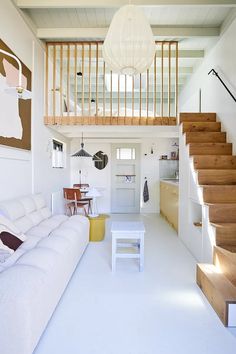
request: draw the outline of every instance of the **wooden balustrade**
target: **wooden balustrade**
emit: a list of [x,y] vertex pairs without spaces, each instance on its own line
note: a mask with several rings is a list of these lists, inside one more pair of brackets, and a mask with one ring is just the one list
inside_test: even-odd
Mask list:
[[178,112],[178,41],[157,41],[156,46],[156,52],[153,63],[145,73],[131,77],[127,75],[120,75],[111,72],[104,62],[102,55],[102,42],[83,42],[47,43],[46,50],[45,109],[45,124],[67,124],[71,125],[78,124],[108,124],[175,125]]

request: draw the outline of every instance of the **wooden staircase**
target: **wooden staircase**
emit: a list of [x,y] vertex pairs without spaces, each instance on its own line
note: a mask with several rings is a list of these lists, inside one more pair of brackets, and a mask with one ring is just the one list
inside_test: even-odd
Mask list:
[[180,113],[180,122],[182,126],[182,131],[185,135],[186,144],[189,146],[189,154],[193,159],[193,163],[198,179],[198,184],[202,187],[204,203],[208,205],[209,209],[209,220],[215,230],[215,236],[214,259],[213,264],[197,264],[197,283],[215,310],[221,320],[225,326],[236,326],[236,156],[232,156],[232,144],[227,142],[226,133],[221,131],[221,123],[216,121],[216,113]]

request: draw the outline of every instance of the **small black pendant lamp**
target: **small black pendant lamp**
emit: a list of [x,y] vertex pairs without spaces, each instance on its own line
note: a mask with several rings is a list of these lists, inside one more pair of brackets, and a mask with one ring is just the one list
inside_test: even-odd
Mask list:
[[81,149],[77,152],[72,155],[72,157],[92,157],[92,155],[91,155],[87,152],[84,150],[83,136],[83,132],[82,135]]

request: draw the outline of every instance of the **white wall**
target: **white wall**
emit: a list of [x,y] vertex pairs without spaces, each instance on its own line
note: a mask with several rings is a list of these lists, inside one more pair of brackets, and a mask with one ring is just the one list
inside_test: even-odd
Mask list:
[[[169,157],[171,151],[175,150],[171,145],[179,140],[175,138],[148,138],[146,139],[140,139],[134,142],[140,142],[141,146],[141,155],[140,159],[141,167],[141,174],[140,178],[141,182],[140,195],[141,193],[141,213],[159,213],[159,159],[162,154],[168,154]],[[102,193],[102,197],[98,199],[98,207],[100,212],[109,213],[111,210],[111,146],[112,142],[89,142],[85,140],[85,150],[92,154],[92,155],[100,150],[108,155],[108,163],[104,170],[100,170],[96,169],[91,159],[71,157],[71,186],[75,183],[80,183],[79,178],[79,170],[82,169],[82,183],[88,183],[92,186],[98,187],[103,189]],[[147,203],[143,203],[142,198],[143,187],[145,179],[147,177],[149,192],[149,200]],[[80,149],[80,139],[73,139],[71,143],[71,154],[72,154]],[[125,143],[133,142],[126,139]],[[153,148],[153,154],[151,154],[151,148]]]
[[[0,166],[1,170],[0,179],[0,200],[12,198],[34,192],[43,192],[49,204],[52,191],[60,190],[69,181],[70,171],[69,158],[66,169],[52,169],[50,151],[47,151],[48,143],[54,136],[64,142],[68,142],[65,138],[52,132],[44,126],[43,120],[44,104],[44,46],[38,42],[31,31],[27,26],[18,12],[10,0],[1,1],[0,22],[0,30],[1,38],[11,49],[29,68],[32,72],[32,85],[33,89],[32,110],[32,152],[0,146]],[[8,107],[1,107],[2,110]]]
[[199,105],[198,98],[198,94],[200,87],[202,92],[202,112],[217,112],[218,118],[222,123],[223,130],[227,131],[229,141],[234,143],[234,152],[236,152],[236,113],[236,104],[228,93],[216,77],[212,75],[208,76],[208,72],[213,68],[215,69],[235,95],[236,97],[236,72],[235,68],[236,58],[236,47],[235,43],[236,33],[236,18],[234,21],[221,37],[213,49],[208,54],[201,65],[190,79],[188,83],[180,95],[180,111],[184,112],[198,111]]

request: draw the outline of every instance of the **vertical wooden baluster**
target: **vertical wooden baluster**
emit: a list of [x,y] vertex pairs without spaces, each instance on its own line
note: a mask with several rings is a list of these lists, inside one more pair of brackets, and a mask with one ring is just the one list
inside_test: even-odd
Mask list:
[[48,78],[49,73],[48,70],[48,60],[49,62],[48,54],[49,50],[49,46],[47,43],[46,48],[46,74],[45,91],[45,103],[46,107],[44,108],[46,108],[45,113],[47,118],[49,115],[49,107],[48,103],[49,99],[49,95]]
[[164,44],[162,41],[161,52],[161,117],[163,117],[164,111]]
[[110,84],[111,88],[110,93],[110,117],[112,117],[112,99],[113,95],[112,88],[112,71],[110,71]]
[[89,43],[89,116],[91,116],[91,43]]
[[125,118],[127,115],[127,75],[125,75]]
[[98,42],[96,45],[96,116],[98,116]]
[[149,69],[147,69],[146,78],[146,87],[147,85],[146,92],[146,103],[147,117],[148,119],[149,113]]
[[62,118],[64,109],[63,100],[63,46],[61,43],[60,48],[60,115]]
[[175,53],[176,57],[176,71],[175,75],[176,73],[175,88],[175,115],[177,120],[178,114],[178,42],[176,42],[176,49]]
[[141,119],[142,107],[142,74],[140,74],[140,100],[139,115]]
[[82,44],[82,116],[84,116],[84,73],[85,75],[84,70],[84,44]]
[[104,118],[106,114],[104,113],[106,113],[105,110],[106,105],[105,98],[106,100],[105,93],[105,81],[106,69],[105,62],[103,62],[103,116]]
[[74,82],[75,87],[74,88],[74,113],[76,117],[77,115],[77,44],[75,44],[74,53]]
[[120,76],[118,73],[118,118],[120,115]]
[[132,119],[134,116],[134,76],[132,76]]
[[67,116],[69,116],[70,108],[70,44],[68,44],[67,47]]
[[171,44],[169,41],[168,54],[168,116],[170,119],[171,111]]
[[156,76],[157,72],[156,68],[157,62],[156,54],[155,53],[154,64],[154,119],[156,116],[156,105],[157,93],[157,89],[156,85],[157,83]]
[[56,92],[56,45],[53,45],[53,114],[54,118],[56,114],[55,108]]

